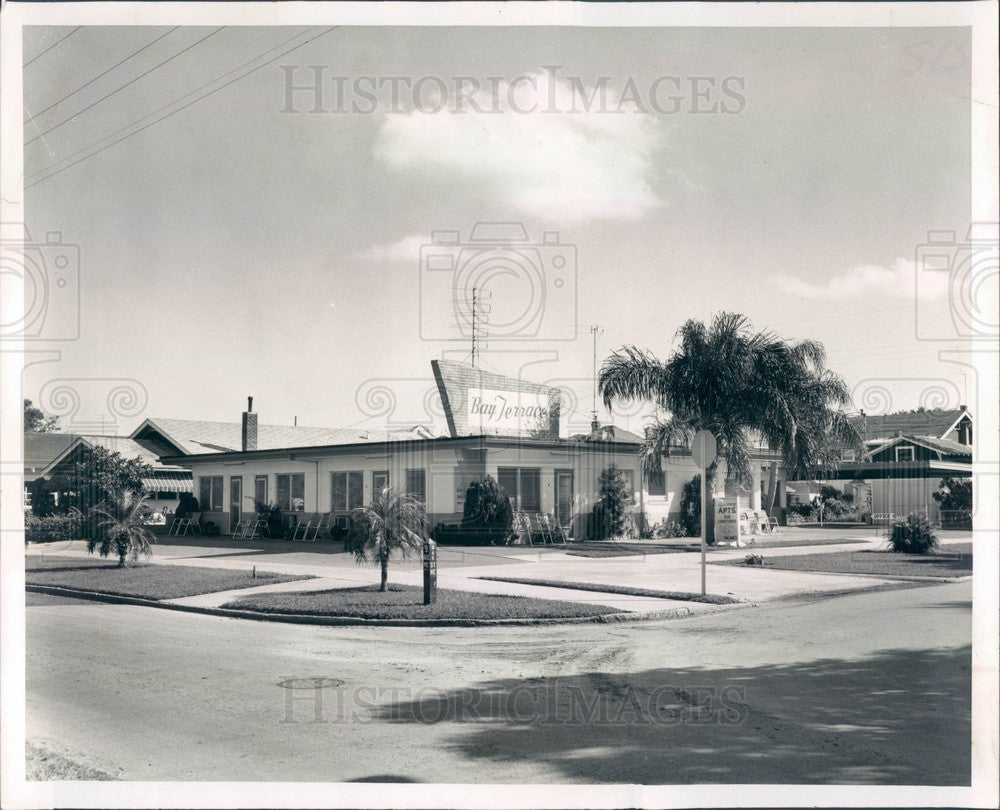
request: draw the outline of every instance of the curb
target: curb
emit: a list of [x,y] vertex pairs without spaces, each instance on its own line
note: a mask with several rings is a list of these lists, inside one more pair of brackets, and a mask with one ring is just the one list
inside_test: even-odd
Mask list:
[[462,627],[499,626],[524,626],[668,620],[700,616],[740,607],[754,606],[754,602],[711,606],[718,609],[693,611],[686,607],[648,613],[613,613],[579,617],[522,619],[376,619],[284,613],[270,613],[178,604],[149,599],[78,590],[46,585],[27,584],[24,589],[28,592],[67,597],[112,604],[122,604],[147,607],[228,618],[285,623],[331,626]]

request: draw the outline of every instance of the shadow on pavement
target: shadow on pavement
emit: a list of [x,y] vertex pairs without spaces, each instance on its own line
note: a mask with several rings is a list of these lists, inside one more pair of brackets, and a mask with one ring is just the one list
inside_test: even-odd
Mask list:
[[573,781],[652,784],[695,783],[798,783],[970,785],[971,647],[957,649],[891,650],[860,660],[823,659],[794,665],[774,665],[717,670],[666,668],[625,675],[594,672],[564,677],[496,680],[472,688],[448,691],[426,690],[419,698],[380,705],[375,709],[375,721],[394,723],[460,723],[448,745],[475,761],[545,763]]

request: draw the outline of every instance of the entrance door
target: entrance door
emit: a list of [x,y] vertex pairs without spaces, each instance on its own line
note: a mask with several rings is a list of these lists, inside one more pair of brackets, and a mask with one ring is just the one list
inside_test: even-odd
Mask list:
[[234,476],[230,478],[230,506],[229,510],[230,520],[229,531],[234,532],[241,518],[242,500],[242,477],[238,476]]
[[573,472],[569,470],[556,470],[555,475],[555,519],[558,525],[568,529],[572,525],[573,515]]

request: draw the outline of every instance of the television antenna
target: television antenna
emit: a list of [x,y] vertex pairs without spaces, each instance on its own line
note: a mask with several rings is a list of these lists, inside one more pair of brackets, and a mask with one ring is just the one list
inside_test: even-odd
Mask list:
[[597,415],[597,397],[598,393],[597,366],[597,338],[599,334],[603,334],[604,330],[597,325],[591,325],[590,330],[593,337],[593,362],[592,379],[593,383],[592,400],[592,423],[596,424],[598,420]]
[[487,302],[491,299],[492,294],[489,290],[481,292],[474,286],[472,290],[471,313],[471,366],[476,367],[482,348],[482,339],[489,335],[480,324],[481,320],[488,323],[488,318],[484,316],[490,312],[490,306]]

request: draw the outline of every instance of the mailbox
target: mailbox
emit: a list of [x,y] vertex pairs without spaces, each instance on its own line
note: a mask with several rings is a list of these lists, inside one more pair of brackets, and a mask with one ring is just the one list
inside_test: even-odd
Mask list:
[[424,598],[423,603],[426,605],[434,603],[436,599],[437,573],[437,556],[436,543],[432,540],[428,538],[424,540],[423,551],[423,570]]

